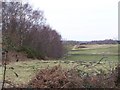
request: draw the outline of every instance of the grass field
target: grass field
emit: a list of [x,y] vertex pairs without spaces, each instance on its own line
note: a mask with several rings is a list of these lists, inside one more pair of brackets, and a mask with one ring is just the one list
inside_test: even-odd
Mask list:
[[[63,67],[63,69],[65,69],[69,70],[73,68],[74,68],[80,72],[80,75],[91,74],[97,74],[101,72],[106,73],[111,72],[116,66],[118,62],[118,46],[116,45],[86,45],[87,48],[81,48],[69,51],[67,57],[63,58],[65,59],[57,60],[49,60],[45,61],[35,60],[31,60],[16,62],[13,63],[13,62],[8,65],[7,64],[6,80],[8,80],[17,85],[26,84],[33,78],[38,71],[38,70],[46,68],[50,68],[56,65],[59,65]],[[0,80],[2,80],[2,73],[0,73]],[[98,63],[101,58],[103,60],[99,63]],[[1,70],[2,70],[1,66],[0,69]],[[18,77],[16,75],[17,73]],[[103,58],[104,57],[106,58]]]
[[118,61],[118,45],[116,44],[111,45],[113,44],[105,44],[101,45],[95,44],[97,45],[83,45],[87,48],[77,48],[73,50],[70,50],[68,53],[67,57],[64,59],[71,60],[99,60],[103,57],[106,57],[105,60],[109,60],[112,61],[110,60],[114,61]]
[[[28,61],[18,62],[12,63],[8,65],[7,66],[6,76],[6,80],[8,80],[12,82],[17,85],[25,84],[29,82],[30,79],[32,79],[38,71],[38,70],[46,68],[50,68],[56,65],[59,65],[63,67],[63,69],[65,69],[69,70],[73,68],[77,68],[75,69],[81,71],[80,74],[84,74],[82,73],[86,74],[88,73],[89,74],[93,74],[100,73],[101,71],[105,73],[109,73],[108,72],[113,70],[111,69],[114,69],[117,64],[118,63],[112,62],[106,62],[102,61],[101,64],[96,65],[97,62],[89,62],[91,61],[87,62],[79,61],[80,62],[76,61],[63,61],[61,60],[57,61],[53,60],[49,61],[43,61],[36,60],[32,61]],[[18,77],[14,74],[17,73]],[[14,70],[12,69],[11,68],[11,67],[15,69]]]

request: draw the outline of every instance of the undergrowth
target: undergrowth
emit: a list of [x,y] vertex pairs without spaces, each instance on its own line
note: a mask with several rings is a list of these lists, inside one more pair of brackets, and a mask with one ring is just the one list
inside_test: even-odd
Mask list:
[[78,73],[76,69],[72,69],[68,71],[69,70],[63,70],[61,66],[59,65],[60,66],[56,66],[50,69],[47,68],[39,71],[33,79],[32,77],[32,79],[29,83],[27,87],[36,88],[117,88],[116,84],[117,78],[117,69],[112,72],[110,72],[109,74],[105,74],[107,75],[101,73],[96,75],[91,75],[93,76],[88,75],[80,76],[79,71]]

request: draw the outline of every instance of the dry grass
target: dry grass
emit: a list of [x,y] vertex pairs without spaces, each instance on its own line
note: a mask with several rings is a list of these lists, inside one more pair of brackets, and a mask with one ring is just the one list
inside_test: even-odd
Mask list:
[[102,73],[101,73],[97,75],[91,75],[93,76],[88,75],[81,77],[78,72],[74,69],[72,69],[69,71],[64,70],[60,67],[62,66],[56,66],[50,69],[44,69],[39,71],[36,75],[29,83],[27,87],[36,88],[116,88],[116,85],[117,75],[116,71],[108,74],[106,75]]
[[39,73],[37,73],[37,75],[29,82],[28,87],[37,88],[69,88],[67,87],[72,88],[78,88],[82,87],[83,84],[81,83],[83,83],[81,78],[80,78],[76,72],[72,73],[74,72],[69,71],[69,72],[62,69],[61,66],[56,66],[51,69],[44,69],[39,71]]

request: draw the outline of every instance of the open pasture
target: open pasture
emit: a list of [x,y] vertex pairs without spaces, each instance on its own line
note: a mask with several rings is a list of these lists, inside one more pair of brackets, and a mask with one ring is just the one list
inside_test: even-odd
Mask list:
[[104,60],[117,61],[118,61],[118,45],[116,44],[105,44],[101,45],[96,44],[92,45],[80,45],[85,47],[87,48],[77,48],[73,50],[70,50],[68,53],[68,54],[65,59],[70,60],[99,60],[103,57],[105,57]]

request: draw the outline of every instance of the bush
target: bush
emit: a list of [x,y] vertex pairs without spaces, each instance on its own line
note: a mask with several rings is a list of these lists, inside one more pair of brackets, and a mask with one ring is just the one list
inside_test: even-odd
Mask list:
[[80,46],[79,44],[78,48],[88,48],[85,46]]
[[29,83],[27,87],[36,88],[117,88],[115,83],[116,81],[116,73],[115,69],[114,72],[108,73],[110,74],[105,75],[101,73],[97,75],[90,75],[80,76],[80,74],[76,71],[78,70],[72,69],[70,71],[64,70],[60,67],[62,66],[56,66],[50,69],[44,69],[39,71],[36,75]]
[[17,52],[22,52],[26,53],[28,58],[34,58],[32,59],[39,58],[40,57],[39,52],[37,52],[33,49],[29,47],[22,46],[22,47],[16,49]]
[[36,76],[29,82],[28,87],[37,88],[78,88],[82,87],[83,83],[82,85],[82,80],[78,75],[76,72],[68,71],[70,72],[63,70],[60,66],[56,66],[50,69],[44,69],[38,72]]

